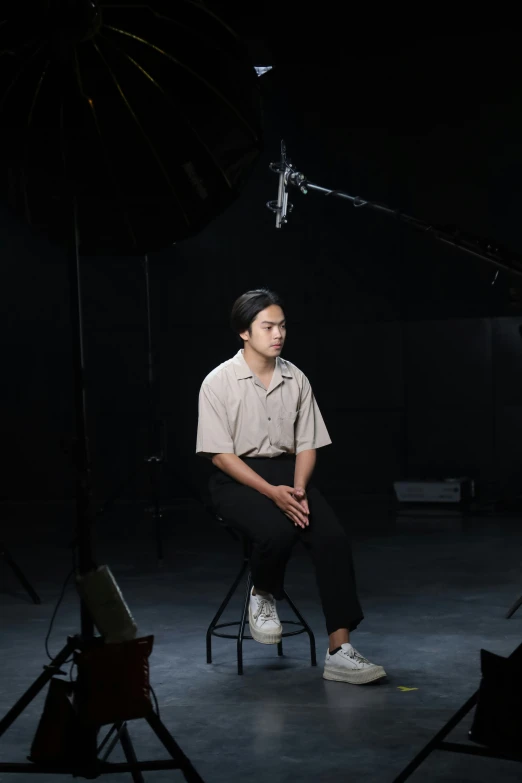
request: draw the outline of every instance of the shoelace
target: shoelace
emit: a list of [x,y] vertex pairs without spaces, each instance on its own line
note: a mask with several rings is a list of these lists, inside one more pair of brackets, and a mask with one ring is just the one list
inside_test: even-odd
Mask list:
[[345,655],[347,655],[357,662],[360,663],[365,663],[371,665],[369,661],[356,650],[353,648],[351,653],[347,653],[343,651]]
[[271,602],[265,599],[261,599],[260,604],[261,605],[259,615],[260,619],[265,620],[270,620],[278,621],[275,605]]

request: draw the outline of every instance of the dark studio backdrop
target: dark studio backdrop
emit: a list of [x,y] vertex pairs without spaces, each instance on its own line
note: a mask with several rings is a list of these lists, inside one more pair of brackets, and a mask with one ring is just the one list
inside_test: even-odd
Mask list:
[[[522,282],[501,271],[493,286],[496,268],[419,234],[392,219],[330,198],[292,193],[294,209],[288,228],[278,233],[264,202],[276,198],[277,178],[267,170],[284,136],[293,163],[314,182],[397,207],[424,220],[460,226],[464,231],[493,237],[521,254],[522,158],[521,52],[513,37],[503,30],[447,35],[357,35],[328,49],[326,39],[312,51],[281,46],[261,13],[229,19],[249,38],[255,62],[276,66],[260,83],[265,102],[265,152],[239,201],[195,238],[149,256],[154,350],[161,416],[166,420],[168,444],[164,501],[190,497],[204,485],[209,466],[194,456],[199,385],[206,374],[240,348],[227,323],[233,299],[249,288],[267,285],[283,294],[290,328],[284,354],[310,377],[334,444],[320,453],[319,480],[329,495],[388,494],[398,478],[472,475],[484,498],[513,498],[518,495],[522,466]],[[2,332],[2,499],[12,502],[62,502],[74,496],[70,450],[73,434],[71,347],[65,255],[5,212],[1,213],[1,308],[7,317]],[[131,476],[120,497],[124,502],[142,499],[147,479],[142,462],[147,452],[147,341],[144,273],[139,258],[84,258],[82,262],[89,418],[95,492],[100,503]]]

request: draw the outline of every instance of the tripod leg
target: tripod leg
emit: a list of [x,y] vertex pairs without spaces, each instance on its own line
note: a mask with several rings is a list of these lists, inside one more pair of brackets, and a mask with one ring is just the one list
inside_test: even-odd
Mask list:
[[144,778],[138,766],[138,761],[128,730],[127,725],[124,723],[120,733],[120,740],[124,754],[131,768],[131,772],[134,783],[144,783]]
[[0,544],[0,551],[7,563],[11,568],[18,579],[35,604],[40,604],[41,600],[17,564],[12,558],[9,552],[6,548],[4,544]]
[[195,769],[190,761],[185,755],[156,713],[150,712],[146,719],[154,732],[182,771],[188,783],[205,783]]
[[97,754],[100,754],[107,744],[111,740],[101,760],[102,761],[106,761],[109,757],[112,751],[120,739],[120,735],[124,724],[114,724],[97,749]]
[[6,731],[29,704],[38,694],[47,683],[58,671],[61,665],[64,663],[75,648],[75,640],[68,642],[68,643],[53,660],[51,664],[46,667],[44,671],[13,706],[0,722],[0,737]]
[[506,619],[510,619],[522,604],[522,596],[521,596],[510,609],[506,615]]
[[434,750],[439,746],[441,742],[476,704],[478,697],[478,690],[458,711],[446,724],[418,754],[398,776],[394,779],[393,783],[404,783],[428,756]]

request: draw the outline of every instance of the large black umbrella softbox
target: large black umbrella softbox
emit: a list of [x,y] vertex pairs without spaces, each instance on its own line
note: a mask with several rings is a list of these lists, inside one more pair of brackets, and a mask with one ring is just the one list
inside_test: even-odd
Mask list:
[[[80,580],[88,573],[98,575],[89,533],[94,521],[86,424],[80,254],[145,254],[195,234],[236,198],[260,151],[260,105],[255,71],[234,34],[196,0],[166,0],[111,2],[91,0],[46,0],[38,3],[13,0],[0,14],[0,161],[0,196],[36,227],[67,247],[72,317],[76,423],[76,570]],[[138,762],[124,721],[114,725],[101,747],[116,729],[116,738],[98,759],[97,725],[81,718],[81,733],[75,758],[52,768],[0,761],[0,771],[65,773],[92,778],[109,771],[132,771],[134,780],[142,780],[141,770],[179,769],[194,783],[203,781],[153,709],[145,717],[172,758],[165,761]],[[69,637],[66,646],[0,722],[0,737],[72,654],[97,648],[92,612],[81,599],[81,636]],[[119,739],[128,763],[112,765],[104,761]]]
[[88,0],[51,0],[25,3],[12,0],[0,29],[0,123],[2,130],[2,191],[11,206],[55,241],[69,241],[71,195],[76,196],[81,254],[143,254],[197,233],[236,198],[259,153],[261,145],[261,110],[256,74],[240,41],[224,23],[195,0],[165,0],[112,2]]

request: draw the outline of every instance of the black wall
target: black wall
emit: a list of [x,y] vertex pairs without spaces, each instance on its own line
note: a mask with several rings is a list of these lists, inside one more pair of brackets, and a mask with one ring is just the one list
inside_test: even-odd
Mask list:
[[[168,436],[167,495],[186,498],[201,483],[208,467],[194,457],[198,389],[205,374],[240,347],[228,328],[228,313],[234,298],[248,288],[266,284],[281,292],[287,304],[289,332],[284,355],[308,374],[335,444],[321,454],[320,475],[325,489],[332,493],[386,493],[395,478],[471,474],[485,493],[506,495],[518,493],[522,452],[522,310],[517,280],[502,272],[493,284],[496,268],[419,234],[393,219],[313,194],[293,194],[294,211],[288,228],[277,233],[264,203],[276,195],[277,182],[267,163],[278,158],[279,140],[284,135],[294,164],[314,182],[401,208],[425,220],[459,225],[463,230],[495,238],[522,253],[519,233],[522,111],[518,91],[520,56],[498,35],[486,63],[476,39],[445,39],[397,53],[351,63],[283,62],[261,82],[266,104],[266,152],[239,201],[195,238],[150,257],[154,352],[161,416],[166,419]],[[6,467],[2,472],[1,495],[12,501],[60,501],[74,494],[70,458],[73,424],[67,279],[64,252],[35,237],[4,211],[0,226],[2,262],[1,307],[8,320],[2,334],[2,439]],[[143,459],[147,451],[147,342],[144,274],[141,259],[86,258],[82,259],[90,431],[97,499],[104,499],[132,476],[121,497],[141,498],[145,484]]]

